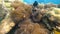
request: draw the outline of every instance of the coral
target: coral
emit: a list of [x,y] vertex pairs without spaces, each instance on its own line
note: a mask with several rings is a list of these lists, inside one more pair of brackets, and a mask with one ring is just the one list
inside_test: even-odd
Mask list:
[[26,5],[21,2],[17,1],[14,1],[11,6],[15,8],[11,13],[11,16],[14,21],[19,22],[19,21],[27,18],[30,17],[31,12],[31,8],[33,8],[29,5]]
[[[60,9],[57,8],[51,8],[51,7],[56,7],[56,5],[53,4],[46,4],[45,6],[43,3],[42,5],[39,5],[39,7],[37,8],[38,15],[36,16],[36,20],[38,20],[39,22],[34,22],[32,20],[30,17],[32,13],[32,8],[34,7],[32,5],[28,5],[21,2],[19,1],[15,1],[11,3],[11,8],[14,8],[14,10],[11,11],[10,15],[8,12],[7,16],[7,17],[5,12],[1,13],[2,11],[0,11],[0,17],[2,21],[1,22],[1,25],[0,25],[0,34],[6,34],[7,33],[7,34],[50,34],[51,32],[46,27],[49,27],[49,25],[53,27],[56,27],[56,25],[55,24],[57,23],[57,24],[59,24],[60,27]],[[44,23],[49,24],[48,26],[45,25]],[[6,18],[4,19],[4,17],[6,16]],[[42,22],[43,19],[44,23]],[[59,4],[58,7],[60,6]],[[49,11],[48,13],[47,11]],[[57,27],[59,29],[59,27]],[[56,33],[58,33],[57,31]],[[1,6],[0,7],[2,8]],[[5,10],[2,10],[5,11]],[[43,9],[43,8],[45,8]],[[0,9],[1,10],[1,9]],[[9,16],[8,16],[9,15]],[[8,16],[8,17],[7,16]],[[4,19],[4,20],[3,19]],[[35,19],[34,19],[35,20]],[[13,31],[12,31],[13,30]]]
[[11,12],[11,17],[14,21],[19,22],[19,21],[24,19],[29,18],[29,13],[27,13],[23,7],[18,7],[17,9]]
[[[45,27],[44,25],[36,23],[33,23],[28,19],[23,22],[19,24],[19,27],[21,27],[17,29],[15,33],[16,34],[48,34],[49,32]],[[43,26],[43,27],[42,28],[42,26]]]
[[13,1],[15,2],[11,3],[11,6],[16,9],[19,7],[23,7],[23,9],[26,9],[24,10],[30,14],[31,12],[32,6],[28,5],[18,1]]
[[11,6],[15,8],[19,7],[20,6],[24,6],[24,4],[18,1],[13,1],[15,2],[12,2]]
[[[48,13],[53,16],[53,22],[56,18],[56,22],[57,21],[60,21],[60,9],[58,8],[53,8],[53,10]],[[51,19],[52,19],[52,18],[51,17]],[[60,22],[59,22],[59,23],[60,23]]]
[[7,18],[9,19],[4,19],[1,21],[0,28],[0,32],[1,34],[5,34],[9,32],[12,28],[13,26],[14,28],[15,24],[11,19],[12,18]]

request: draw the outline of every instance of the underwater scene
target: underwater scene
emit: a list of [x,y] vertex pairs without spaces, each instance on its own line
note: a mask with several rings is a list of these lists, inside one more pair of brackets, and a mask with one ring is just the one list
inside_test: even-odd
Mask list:
[[0,0],[0,34],[60,34],[60,0]]
[[35,2],[33,1],[37,1],[39,3],[45,3],[43,4],[51,3],[56,4],[60,4],[60,0],[24,0],[22,1],[28,3],[26,4],[31,4]]

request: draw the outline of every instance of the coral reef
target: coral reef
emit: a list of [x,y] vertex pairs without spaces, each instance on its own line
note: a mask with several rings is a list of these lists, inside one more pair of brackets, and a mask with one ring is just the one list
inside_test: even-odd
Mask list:
[[[17,26],[21,27],[17,29],[15,33],[16,34],[48,34],[49,33],[48,28],[47,30],[43,24],[33,23],[32,23],[30,19],[28,19],[24,21]],[[42,26],[43,26],[43,27],[42,28]]]
[[[52,27],[53,29],[56,28],[59,29],[60,26],[60,9],[59,8],[56,8],[56,5],[53,4],[46,4],[46,5],[38,5],[40,7],[36,8],[37,10],[36,11],[39,14],[36,16],[36,20],[38,20],[39,22],[35,22],[30,18],[31,17],[31,13],[32,15],[35,15],[35,14],[32,14],[32,8],[34,7],[32,5],[28,5],[18,1],[14,1],[14,2],[12,2],[11,7],[15,9],[10,12],[9,12],[10,14],[8,16],[6,16],[6,13],[4,12],[4,13],[1,13],[2,11],[0,11],[0,17],[2,21],[1,21],[1,25],[0,25],[0,34],[50,34],[52,32]],[[49,30],[50,27],[51,31]],[[59,4],[58,7],[59,7]],[[46,28],[46,27],[48,27]],[[55,8],[54,8],[55,7]],[[35,8],[34,8],[35,9]],[[35,20],[35,19],[34,19]],[[44,22],[44,23],[43,23]],[[57,27],[56,26],[57,26]],[[58,27],[59,26],[59,27]]]

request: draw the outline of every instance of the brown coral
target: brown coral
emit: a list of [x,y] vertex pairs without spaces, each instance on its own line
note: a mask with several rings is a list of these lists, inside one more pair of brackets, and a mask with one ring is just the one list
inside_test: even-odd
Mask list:
[[[15,34],[48,34],[49,32],[44,26],[44,25],[36,23],[34,23],[29,19],[32,9],[31,11],[32,7],[31,6],[23,4],[24,3],[19,2],[15,2],[12,4],[12,8],[13,7],[16,9],[11,12],[11,17],[15,23],[18,23],[19,21],[18,27],[20,27],[16,30]],[[42,16],[40,13],[37,17],[38,21],[39,20],[43,17]],[[22,20],[24,21],[20,22],[20,20]],[[24,20],[22,19],[26,19]],[[15,4],[14,5],[14,3],[15,3]]]
[[[36,23],[34,23],[27,19],[28,20],[26,20],[23,22],[19,24],[19,26],[20,28],[16,30],[15,34],[48,34],[49,32],[44,26],[44,25]],[[43,27],[42,28],[42,26],[43,26]]]
[[20,7],[18,6],[23,6],[25,5],[21,2],[19,1],[16,1],[12,2],[11,6],[15,8]]
[[22,8],[26,10],[25,11],[29,13],[30,15],[32,6],[24,4],[24,3],[17,1],[15,1],[10,5],[16,9],[19,7],[24,7]]
[[19,21],[21,20],[29,17],[31,13],[31,9],[32,7],[28,5],[22,4],[24,3],[17,1],[15,1],[10,5],[16,9],[11,12],[11,16],[13,20],[18,22]]
[[29,15],[25,10],[23,7],[20,7],[15,10],[11,12],[11,17],[14,21],[19,22],[21,20],[29,17]]

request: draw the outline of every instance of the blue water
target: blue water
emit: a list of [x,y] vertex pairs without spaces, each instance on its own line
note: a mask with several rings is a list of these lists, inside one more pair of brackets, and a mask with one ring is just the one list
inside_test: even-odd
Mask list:
[[33,1],[37,1],[37,2],[46,4],[47,3],[59,4],[60,4],[60,0],[24,0],[24,2],[28,3],[26,4],[31,4],[35,2]]

